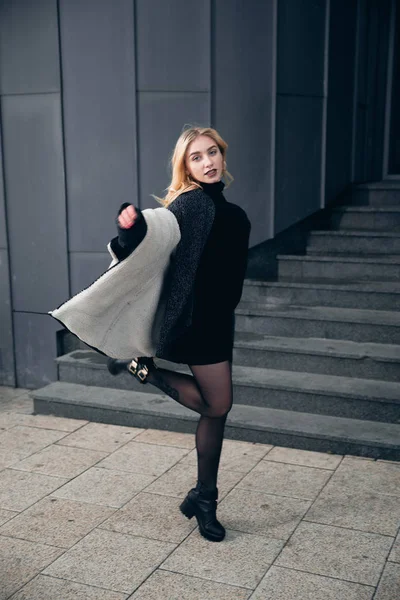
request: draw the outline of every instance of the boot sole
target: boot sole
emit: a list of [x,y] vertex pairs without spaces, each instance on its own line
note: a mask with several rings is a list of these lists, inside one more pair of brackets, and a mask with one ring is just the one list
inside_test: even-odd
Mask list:
[[221,537],[215,537],[211,535],[204,531],[198,518],[196,512],[195,508],[189,500],[185,499],[179,507],[183,515],[187,517],[189,520],[196,516],[200,534],[207,540],[215,542],[219,542],[223,540],[225,536],[225,534]]

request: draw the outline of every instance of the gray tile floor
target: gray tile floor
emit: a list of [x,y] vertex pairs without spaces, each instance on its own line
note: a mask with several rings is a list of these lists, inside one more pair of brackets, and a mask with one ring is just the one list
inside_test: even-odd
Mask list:
[[32,403],[26,390],[0,387],[0,600],[204,600],[400,600],[400,463],[326,454],[228,440],[224,441],[218,484],[220,492],[218,515],[228,532],[223,543],[210,543],[199,535],[195,520],[188,521],[179,511],[180,501],[196,480],[196,457],[194,435],[114,426],[32,414]]

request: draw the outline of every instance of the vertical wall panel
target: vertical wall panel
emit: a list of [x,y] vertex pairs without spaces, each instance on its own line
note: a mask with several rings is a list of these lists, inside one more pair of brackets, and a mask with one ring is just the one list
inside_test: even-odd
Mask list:
[[315,0],[311,2],[304,0],[279,0],[278,5],[278,57],[277,61],[278,83],[276,126],[275,193],[275,234],[320,209],[321,199],[322,173],[324,168],[323,153],[323,131],[325,63],[327,0]]
[[12,323],[12,312],[10,282],[9,271],[9,261],[7,249],[8,244],[6,226],[6,218],[4,198],[4,188],[2,158],[2,139],[0,134],[0,385],[4,385],[15,386],[14,349]]
[[0,5],[0,94],[13,94],[60,91],[57,11],[57,0],[42,0],[34,2],[27,0],[1,0]]
[[136,0],[136,22],[138,57],[138,89],[142,91],[209,91],[210,87],[210,0],[170,0],[163,2],[159,0]]
[[229,144],[227,164],[235,180],[226,193],[226,197],[244,208],[252,223],[251,246],[270,237],[271,227],[270,216],[273,199],[271,195],[273,174],[272,166],[274,105],[275,101],[275,41],[274,20],[275,2],[271,0],[250,3],[246,0],[232,0],[228,2],[215,2],[213,43],[214,47],[213,60],[214,71],[213,80],[213,123]]
[[323,98],[318,98],[279,96],[277,106],[277,129],[279,133],[276,144],[276,185],[275,229],[277,233],[319,209],[321,178],[321,151]]
[[6,192],[14,310],[21,311],[46,312],[64,300],[68,294],[68,277],[66,235],[65,195],[60,106],[59,94],[7,96],[2,98],[5,180]]
[[209,93],[156,93],[140,92],[138,107],[140,117],[139,122],[140,156],[140,182],[141,208],[158,206],[150,194],[162,196],[170,180],[169,160],[175,143],[181,131],[184,124],[209,124],[210,107],[209,102]]
[[109,252],[99,253],[74,253],[70,253],[71,284],[71,294],[76,294],[88,286],[102,274],[109,266],[111,262],[111,258]]
[[35,314],[29,313],[15,313],[14,320],[15,346],[17,367],[17,383],[18,387],[35,388],[43,386],[57,379],[57,367],[54,359],[57,355],[57,343],[56,332],[62,329],[61,325],[48,315]]
[[60,16],[62,59],[64,119],[69,228],[69,248],[74,251],[103,251],[105,244],[115,232],[115,215],[121,203],[127,201],[137,202],[135,107],[135,72],[133,0],[60,0]]
[[4,249],[0,249],[0,385],[15,386],[14,363],[14,353],[12,323],[12,314],[10,293],[9,280],[8,252]]
[[277,94],[301,94],[322,96],[324,80],[324,44],[325,22],[326,0],[278,0],[278,52],[279,68],[277,74]]
[[331,5],[330,21],[329,52],[328,96],[327,115],[326,179],[326,203],[332,200],[352,181],[352,144],[354,88],[355,74],[354,70],[355,60],[356,18],[357,8],[356,3],[350,3],[346,0],[335,0]]

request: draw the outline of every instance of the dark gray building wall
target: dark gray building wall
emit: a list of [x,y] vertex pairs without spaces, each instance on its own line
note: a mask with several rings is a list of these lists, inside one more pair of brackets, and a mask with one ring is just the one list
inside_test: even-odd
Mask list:
[[[253,223],[251,245],[257,246],[325,205],[354,179],[370,180],[376,173],[383,141],[372,127],[374,114],[382,114],[382,94],[365,74],[377,48],[380,54],[373,71],[382,83],[387,51],[384,38],[389,0],[380,3],[378,24],[370,26],[374,0],[265,0],[261,2],[250,0],[168,0],[9,0],[0,0],[0,94],[4,182],[0,179],[0,382],[34,388],[56,378],[57,333],[62,329],[46,313],[93,281],[110,264],[105,245],[115,233],[115,216],[120,203],[129,201],[143,208],[158,206],[151,194],[162,195],[170,180],[169,159],[176,140],[184,124],[214,125],[228,142],[228,167],[235,179],[226,198],[244,207]],[[373,158],[365,149],[375,140],[379,146]]]
[[[52,333],[55,327],[46,313],[69,295],[67,254],[64,168],[61,111],[57,3],[52,0],[43,0],[38,3],[8,0],[0,3],[0,82],[4,169],[4,183],[8,232],[8,247],[12,290],[15,352],[16,356],[17,386],[33,387],[57,377],[53,358],[56,354],[56,338]],[[38,351],[46,339],[42,352]]]

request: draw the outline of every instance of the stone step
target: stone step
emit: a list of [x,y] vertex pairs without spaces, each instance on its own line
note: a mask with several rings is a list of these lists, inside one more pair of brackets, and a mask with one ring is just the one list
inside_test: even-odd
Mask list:
[[400,231],[400,206],[389,207],[354,206],[337,207],[332,209],[330,221],[333,229],[369,230],[374,231]]
[[318,280],[304,279],[300,281],[270,281],[246,280],[244,284],[242,302],[262,302],[274,305],[284,305],[289,304],[313,306],[323,306],[383,310],[398,310],[400,305],[400,282],[366,282],[335,280]]
[[[234,401],[239,404],[283,409],[352,418],[365,418],[371,420],[391,422],[400,422],[400,383],[316,374],[308,372],[298,372],[233,365]],[[92,351],[76,351],[57,359],[60,381],[106,388],[114,388],[153,394],[157,388],[148,384],[142,385],[127,373],[114,377],[109,374],[106,368],[105,357]],[[191,373],[187,367],[155,359],[158,366],[186,373]]]
[[363,254],[400,254],[400,233],[384,232],[356,231],[351,230],[347,231],[342,230],[338,231],[312,231],[309,235],[307,247],[307,254],[318,253],[326,254],[331,253],[343,253],[347,255],[356,253]]
[[[315,451],[357,455],[390,460],[400,460],[400,425],[363,420],[324,416],[278,409],[256,407],[234,404],[226,423],[225,438],[283,446]],[[194,433],[199,416],[165,396],[128,391],[80,385],[62,382],[57,382],[32,392],[35,413],[50,414],[63,417],[75,418],[126,426],[142,427]]]
[[336,280],[339,278],[352,281],[356,280],[377,281],[400,281],[400,255],[388,257],[389,256],[381,257],[367,258],[359,256],[328,255],[277,255],[278,263],[278,275],[279,279],[291,280],[304,278],[320,278]]
[[303,372],[307,372],[388,381],[400,382],[400,345],[396,345],[315,338],[297,338],[272,336],[254,333],[237,332],[235,337],[234,358],[234,364],[245,366]]
[[400,184],[396,181],[383,181],[371,183],[361,184],[354,186],[351,192],[351,204],[375,206],[379,207],[400,206]]
[[242,303],[236,310],[236,330],[243,332],[261,333],[275,336],[327,338],[350,340],[358,342],[374,342],[386,344],[400,344],[400,312],[391,311],[380,311],[360,309],[313,306],[287,305],[286,306],[255,303]]

